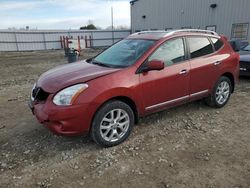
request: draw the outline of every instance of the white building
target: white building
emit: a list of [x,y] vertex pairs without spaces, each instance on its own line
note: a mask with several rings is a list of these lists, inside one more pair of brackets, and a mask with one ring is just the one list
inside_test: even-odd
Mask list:
[[172,29],[191,28],[195,28],[213,30],[217,32],[225,35],[231,39],[249,39],[250,37],[249,31],[250,13],[250,0],[134,0],[130,2],[131,6],[131,26],[132,32],[135,32],[145,30],[165,30]]

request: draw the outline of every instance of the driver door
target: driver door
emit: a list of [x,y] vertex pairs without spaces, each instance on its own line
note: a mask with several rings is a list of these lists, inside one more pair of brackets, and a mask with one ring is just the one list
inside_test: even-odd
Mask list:
[[190,68],[190,64],[186,57],[184,41],[183,38],[174,38],[176,39],[171,39],[165,42],[149,57],[147,62],[154,60],[160,60],[164,62],[165,66],[164,70],[158,71],[151,71],[145,72],[140,74],[140,81],[142,88],[142,96],[145,112],[146,114],[183,103],[187,102],[189,98],[189,86],[190,74],[189,76]]

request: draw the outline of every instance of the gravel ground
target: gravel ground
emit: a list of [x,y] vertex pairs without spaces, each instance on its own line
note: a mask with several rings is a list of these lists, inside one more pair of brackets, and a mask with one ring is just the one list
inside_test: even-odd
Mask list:
[[[228,104],[223,109],[214,109],[207,106],[201,101],[194,102],[164,111],[141,119],[138,125],[134,128],[133,133],[126,142],[116,147],[104,149],[94,144],[88,136],[74,137],[59,137],[54,135],[37,122],[28,108],[27,103],[32,86],[40,74],[49,69],[58,65],[66,63],[63,51],[48,51],[46,52],[0,53],[0,157],[0,187],[6,188],[11,187],[59,187],[141,187],[184,188],[188,187],[199,188],[250,188],[250,182],[250,86],[250,78],[241,78],[236,90]],[[84,58],[95,55],[98,51],[88,50],[80,58]]]

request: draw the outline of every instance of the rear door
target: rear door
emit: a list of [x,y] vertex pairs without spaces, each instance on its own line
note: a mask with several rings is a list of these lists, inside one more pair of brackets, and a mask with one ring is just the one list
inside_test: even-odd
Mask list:
[[197,98],[208,95],[209,91],[211,91],[213,87],[214,83],[214,80],[217,79],[219,72],[220,72],[218,68],[219,67],[221,63],[218,59],[218,58],[214,52],[214,48],[209,39],[210,38],[199,36],[188,36],[190,37],[186,37],[186,40],[189,48],[190,56],[190,64],[191,68],[190,75],[190,98]]

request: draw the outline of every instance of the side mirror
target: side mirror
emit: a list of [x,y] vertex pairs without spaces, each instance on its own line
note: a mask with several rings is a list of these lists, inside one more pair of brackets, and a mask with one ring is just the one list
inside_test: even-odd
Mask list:
[[165,66],[163,61],[157,60],[152,60],[151,62],[150,60],[144,70],[145,71],[157,70],[158,71],[163,70]]

